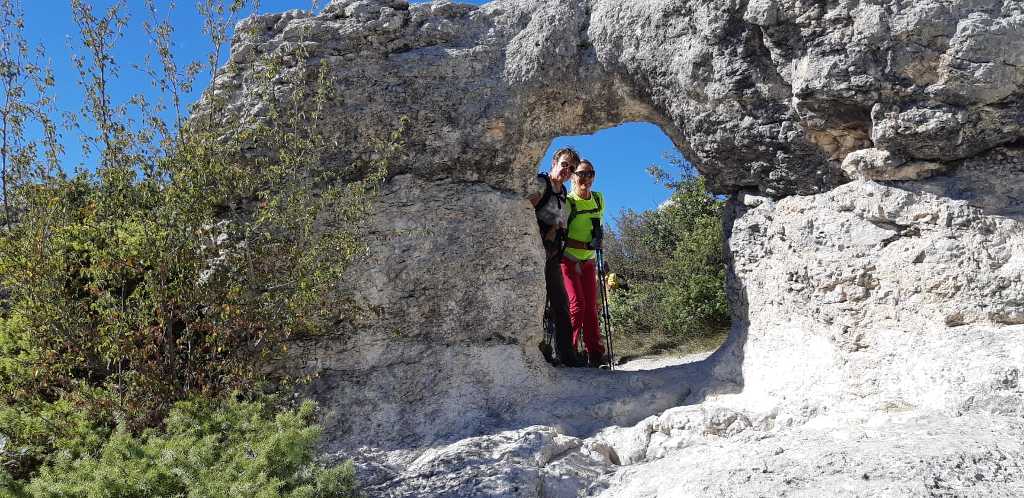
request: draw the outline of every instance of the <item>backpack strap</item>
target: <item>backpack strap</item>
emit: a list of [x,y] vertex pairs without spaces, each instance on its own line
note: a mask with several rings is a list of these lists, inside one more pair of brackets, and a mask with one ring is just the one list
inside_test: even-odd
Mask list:
[[551,185],[549,173],[541,172],[536,176],[544,181],[545,185],[545,190],[542,196],[537,205],[538,208],[545,205],[549,201],[551,197],[554,193]]
[[568,228],[576,217],[578,213],[577,210],[576,200],[570,197],[569,196],[568,201],[570,205],[570,214],[567,221],[566,226],[568,231]]

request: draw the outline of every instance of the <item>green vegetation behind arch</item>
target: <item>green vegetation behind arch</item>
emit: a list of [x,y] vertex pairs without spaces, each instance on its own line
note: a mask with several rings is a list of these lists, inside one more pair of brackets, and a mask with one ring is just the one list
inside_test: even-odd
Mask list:
[[606,242],[606,258],[613,272],[623,276],[630,286],[628,291],[614,290],[610,298],[615,331],[616,354],[628,356],[674,351],[698,351],[712,349],[722,341],[729,325],[729,311],[724,288],[725,268],[723,258],[722,201],[706,191],[704,180],[682,158],[676,157],[671,160],[681,170],[682,178],[675,182],[663,171],[651,167],[651,174],[674,191],[670,199],[657,209],[640,212],[628,210],[620,214],[614,236]]

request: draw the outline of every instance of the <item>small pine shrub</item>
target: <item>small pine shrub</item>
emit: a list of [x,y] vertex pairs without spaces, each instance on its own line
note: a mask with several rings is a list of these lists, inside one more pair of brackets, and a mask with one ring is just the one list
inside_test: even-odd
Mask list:
[[122,427],[114,431],[95,454],[74,457],[69,453],[61,453],[24,488],[24,492],[37,497],[90,498],[112,497],[135,498],[192,496],[197,497],[241,497],[340,498],[356,496],[354,470],[350,463],[329,466],[315,461],[315,447],[321,428],[312,424],[315,411],[313,402],[306,402],[296,409],[273,413],[264,402],[200,400],[180,401],[169,412],[164,430],[148,429],[136,437]]

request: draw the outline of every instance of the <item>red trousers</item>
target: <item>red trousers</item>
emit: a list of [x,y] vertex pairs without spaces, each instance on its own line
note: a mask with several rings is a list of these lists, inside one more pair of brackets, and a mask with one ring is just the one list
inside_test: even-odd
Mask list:
[[573,345],[578,348],[581,337],[592,363],[600,361],[604,354],[604,348],[601,343],[598,316],[597,286],[596,267],[594,259],[577,262],[563,256],[561,260],[561,268],[565,289],[569,302],[569,309],[573,332]]

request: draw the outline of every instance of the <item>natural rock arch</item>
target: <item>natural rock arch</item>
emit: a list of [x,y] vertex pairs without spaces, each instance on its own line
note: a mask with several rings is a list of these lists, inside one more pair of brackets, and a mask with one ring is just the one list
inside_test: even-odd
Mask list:
[[[555,135],[588,132],[634,119],[657,123],[720,193],[734,194],[730,224],[731,290],[737,325],[726,346],[705,363],[663,375],[633,375],[637,393],[629,402],[610,396],[569,429],[582,433],[599,423],[625,423],[668,406],[752,384],[769,396],[812,411],[858,397],[877,403],[902,402],[948,410],[965,403],[970,393],[940,368],[922,370],[941,392],[939,401],[895,387],[892,369],[881,375],[855,353],[885,346],[855,326],[865,315],[873,328],[928,331],[893,343],[896,359],[920,354],[908,343],[941,336],[956,321],[997,326],[1022,322],[1020,270],[1006,264],[1021,241],[1015,222],[992,221],[988,214],[1019,215],[1021,153],[1013,147],[1024,134],[1022,7],[1014,2],[864,2],[738,1],[715,3],[674,0],[623,2],[618,0],[496,1],[479,8],[444,1],[410,6],[402,0],[335,0],[315,17],[295,12],[251,18],[239,26],[227,70],[214,84],[241,120],[258,118],[260,105],[248,90],[248,70],[261,53],[285,53],[289,71],[327,63],[339,94],[322,130],[348,146],[327,159],[341,166],[368,150],[359,141],[392,130],[401,115],[409,116],[408,159],[394,170],[367,236],[386,241],[353,273],[348,285],[381,315],[360,324],[354,336],[305,344],[299,356],[320,376],[312,390],[337,414],[327,424],[336,444],[408,447],[526,423],[551,423],[553,417],[574,415],[563,390],[602,381],[545,368],[534,353],[543,298],[540,248],[534,239],[535,225],[522,193],[544,148]],[[897,274],[868,270],[885,248],[915,226],[937,245],[942,238],[999,235],[1005,253],[979,255],[979,282],[1009,281],[997,298],[974,285],[922,296],[947,323],[932,329],[930,319],[897,316],[915,308],[898,294],[914,286]],[[817,261],[832,288],[813,285],[804,260],[816,250],[816,219],[841,216],[846,225],[826,225],[821,240],[839,256]],[[994,199],[962,192],[962,187],[989,173],[1007,176]],[[786,361],[813,362],[798,380],[774,354],[783,342],[793,348]],[[932,244],[919,248],[927,256],[955,258],[956,251]],[[862,272],[847,271],[842,252],[856,248]],[[791,337],[782,333],[778,309],[796,316]],[[826,194],[851,179],[918,180],[885,186],[857,181]],[[530,412],[528,397],[551,400],[550,410]],[[845,301],[828,302],[822,297],[849,283]],[[927,193],[966,198],[989,213]],[[865,236],[852,242],[840,234],[863,228]],[[945,171],[961,175],[932,181],[923,177]],[[977,339],[962,338],[962,351],[978,345]],[[1013,356],[1004,336],[998,354]],[[868,293],[845,308],[853,292]],[[291,56],[300,45],[308,56]]]

